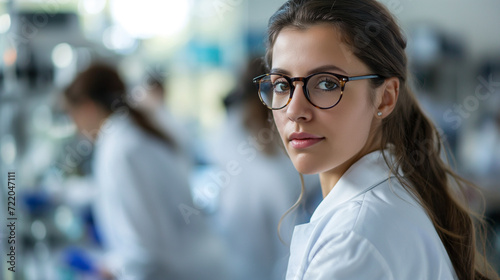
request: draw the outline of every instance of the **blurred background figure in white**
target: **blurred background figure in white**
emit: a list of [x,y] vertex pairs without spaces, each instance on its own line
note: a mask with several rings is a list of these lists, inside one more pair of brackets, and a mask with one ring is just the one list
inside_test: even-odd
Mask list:
[[179,144],[173,136],[177,131],[158,130],[144,115],[127,104],[125,85],[114,68],[103,64],[94,64],[77,76],[64,93],[67,110],[75,122],[79,131],[84,135],[95,141],[95,151],[93,169],[96,184],[99,190],[94,207],[94,213],[97,221],[98,231],[102,234],[104,247],[107,253],[106,266],[101,268],[103,273],[122,279],[152,280],[163,279],[224,279],[224,271],[222,263],[222,248],[210,234],[200,215],[186,215],[186,211],[192,204],[187,171],[183,166],[184,159],[179,151]]
[[142,93],[134,98],[134,94],[130,98],[139,111],[140,111],[147,117],[149,121],[165,133],[172,131],[176,132],[172,134],[179,146],[179,152],[184,153],[186,160],[187,168],[192,168],[196,160],[196,156],[193,142],[190,137],[190,132],[185,128],[185,124],[176,118],[171,112],[167,103],[168,101],[168,79],[167,75],[158,71],[149,71],[144,77],[144,83],[136,89]]
[[213,161],[220,167],[220,172],[214,172],[213,177],[221,186],[218,209],[215,215],[222,234],[231,251],[230,265],[238,272],[238,280],[260,279],[258,280],[284,279],[289,252],[289,244],[294,225],[306,221],[321,198],[321,192],[319,188],[319,179],[313,176],[306,178],[307,198],[295,211],[284,217],[278,234],[278,228],[282,216],[297,200],[300,194],[301,184],[300,178],[281,146],[279,138],[270,120],[269,112],[260,102],[252,78],[264,72],[260,58],[249,61],[235,88],[224,101],[227,111],[227,121],[223,124],[220,132],[215,133],[211,150]]

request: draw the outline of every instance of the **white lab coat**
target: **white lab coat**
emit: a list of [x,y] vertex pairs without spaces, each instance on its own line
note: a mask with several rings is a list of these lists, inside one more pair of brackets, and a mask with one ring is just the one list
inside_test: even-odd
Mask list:
[[185,279],[224,279],[224,271],[222,263],[223,255],[222,247],[208,230],[200,212],[193,208],[188,182],[188,175],[181,157],[171,150],[163,143],[145,132],[132,121],[127,112],[113,114],[104,123],[96,141],[94,165],[95,178],[100,192],[94,204],[97,225],[103,237],[104,244],[108,252],[107,260],[120,279],[134,280]]
[[383,160],[381,151],[376,151],[365,156],[351,166],[317,208],[313,214],[310,223],[296,226],[293,234],[290,257],[287,274],[287,280],[320,280],[377,279],[390,280],[423,279],[438,279],[442,280],[457,279],[450,259],[430,219],[414,197],[404,190],[395,177],[391,176],[390,170]]
[[189,160],[188,162],[191,166],[193,164],[196,156],[193,151],[194,143],[189,136],[190,134],[185,124],[176,118],[164,104],[160,103],[150,96],[146,97],[141,104],[139,101],[137,109],[147,116],[154,126],[158,128],[161,131],[170,133],[173,139],[179,147],[180,150],[186,155]]

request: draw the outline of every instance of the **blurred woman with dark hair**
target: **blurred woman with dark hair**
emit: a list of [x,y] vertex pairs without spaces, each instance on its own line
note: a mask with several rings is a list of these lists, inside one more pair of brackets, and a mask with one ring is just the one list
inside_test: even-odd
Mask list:
[[185,160],[178,151],[179,144],[174,139],[174,130],[167,134],[156,128],[144,115],[127,104],[125,85],[114,68],[103,64],[94,64],[78,75],[64,92],[67,110],[75,122],[80,132],[95,141],[94,176],[100,192],[95,202],[94,212],[107,254],[108,268],[117,279],[224,279],[221,250],[216,239],[212,238],[199,212],[189,207],[192,203],[188,180],[188,172],[181,163]]

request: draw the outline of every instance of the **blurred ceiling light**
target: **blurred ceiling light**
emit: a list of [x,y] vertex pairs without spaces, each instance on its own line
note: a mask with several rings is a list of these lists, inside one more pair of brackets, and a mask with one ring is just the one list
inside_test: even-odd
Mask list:
[[5,33],[10,29],[11,23],[11,19],[9,14],[4,14],[0,15],[0,34]]
[[103,33],[103,37],[102,39],[103,43],[108,49],[116,51],[120,53],[125,54],[132,52],[138,45],[136,40],[125,30],[121,26],[117,25],[112,26],[107,28]]
[[110,8],[111,14],[114,20],[118,23],[130,34],[134,37],[143,39],[150,38],[154,36],[169,36],[177,33],[183,29],[188,23],[191,4],[189,0],[178,1],[174,0],[166,0],[162,1],[152,0],[144,0],[140,1],[130,0],[112,0]]
[[104,9],[106,5],[106,1],[100,0],[82,0],[78,3],[80,4],[79,9],[80,7],[80,11],[84,11],[89,14],[97,14],[101,13]]
[[52,61],[55,66],[59,68],[65,68],[69,66],[73,60],[73,50],[71,46],[66,43],[62,43],[55,46],[52,52]]

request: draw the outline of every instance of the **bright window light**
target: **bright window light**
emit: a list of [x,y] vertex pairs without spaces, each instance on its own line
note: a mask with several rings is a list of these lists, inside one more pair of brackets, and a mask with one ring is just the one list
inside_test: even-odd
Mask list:
[[130,35],[119,25],[114,25],[107,28],[103,33],[103,44],[109,49],[125,54],[133,51],[137,46],[137,41]]
[[179,1],[175,0],[166,0],[162,1],[154,0],[143,0],[139,1],[133,0],[112,0],[110,3],[111,14],[114,20],[119,24],[130,34],[134,37],[143,39],[158,36],[169,36],[180,32],[186,25],[189,19],[190,5],[190,1],[186,0]]
[[106,1],[100,0],[81,0],[80,3],[80,9],[90,14],[97,14],[101,12],[102,12],[105,7],[106,3]]
[[0,15],[0,34],[5,33],[8,31],[11,25],[11,19],[9,14],[4,14]]

